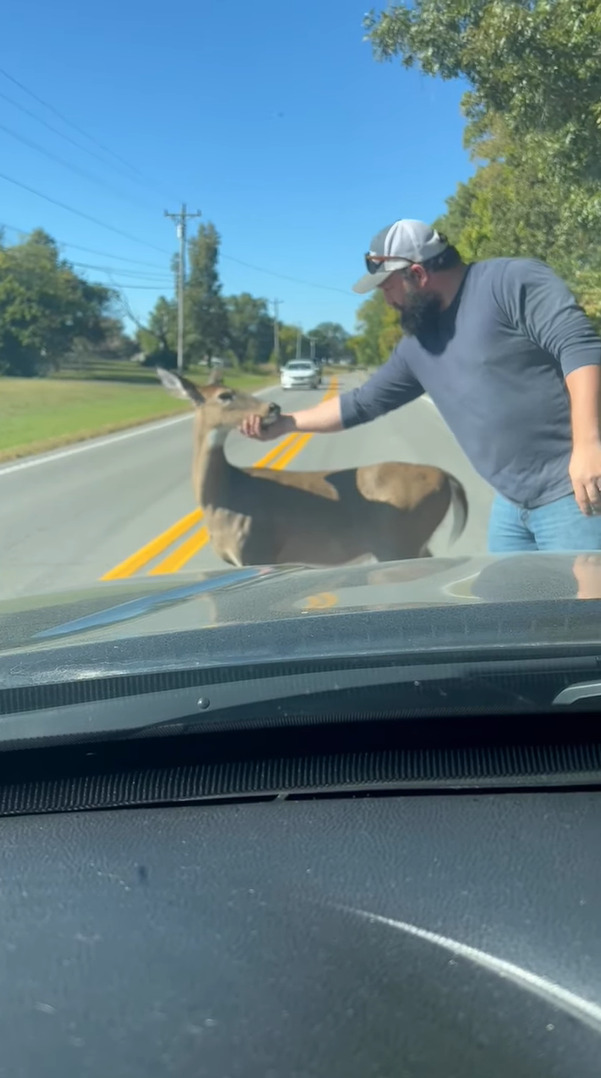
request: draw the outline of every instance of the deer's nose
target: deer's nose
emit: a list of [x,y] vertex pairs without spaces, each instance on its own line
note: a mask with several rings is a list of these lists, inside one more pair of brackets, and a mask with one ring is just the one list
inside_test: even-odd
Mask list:
[[279,416],[281,409],[279,405],[272,401],[269,405],[269,415]]

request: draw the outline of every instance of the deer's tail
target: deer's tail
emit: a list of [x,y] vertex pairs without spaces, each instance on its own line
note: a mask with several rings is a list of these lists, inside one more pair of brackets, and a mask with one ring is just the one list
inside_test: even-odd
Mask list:
[[468,518],[468,502],[466,492],[462,484],[453,476],[448,473],[448,479],[450,487],[451,501],[451,506],[453,513],[453,524],[450,539],[451,543],[456,542],[463,532],[466,526]]

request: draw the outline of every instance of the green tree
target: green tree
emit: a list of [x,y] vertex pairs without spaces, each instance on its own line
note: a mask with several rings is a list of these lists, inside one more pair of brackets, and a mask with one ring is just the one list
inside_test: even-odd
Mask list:
[[177,358],[177,304],[161,295],[150,314],[147,326],[139,326],[136,336],[141,351],[145,353],[145,364],[152,366],[159,365],[168,369],[176,366]]
[[100,328],[103,338],[99,350],[102,355],[112,358],[131,358],[138,350],[136,340],[127,334],[120,319],[115,316],[106,315],[100,319]]
[[468,260],[506,255],[541,258],[564,277],[596,324],[601,325],[601,260],[597,239],[601,218],[601,7],[597,0],[416,0],[396,4],[379,15],[367,15],[366,26],[377,60],[399,58],[405,67],[419,66],[424,73],[448,79],[463,77],[471,87],[462,100],[467,122],[464,142],[480,166],[475,175],[448,200],[446,213],[438,223]]
[[371,11],[364,22],[377,59],[399,58],[405,67],[419,66],[424,73],[448,79],[463,77],[472,86],[463,103],[472,122],[495,114],[502,115],[514,136],[543,135],[558,167],[563,167],[571,177],[599,181],[601,172],[601,8],[597,0],[413,0],[396,4],[378,15]]
[[44,374],[59,367],[62,360],[79,342],[98,345],[104,341],[107,328],[105,319],[110,315],[114,294],[103,286],[91,283],[77,276],[70,265],[60,257],[56,243],[43,230],[36,230],[20,243],[0,248],[0,372],[20,376]]
[[218,267],[220,236],[212,223],[200,224],[197,235],[189,241],[189,271],[185,294],[185,363],[200,362],[220,353],[227,345],[227,312],[221,289]]
[[339,360],[348,354],[348,342],[350,335],[340,323],[324,322],[318,325],[306,335],[314,340],[316,358],[322,358],[332,360]]
[[266,300],[254,297],[248,293],[227,297],[225,302],[227,318],[229,348],[240,366],[265,363],[269,360],[273,347],[273,325]]
[[283,365],[296,356],[297,338],[297,327],[285,324],[280,324],[279,334],[280,348],[280,363]]
[[148,329],[158,342],[161,348],[176,351],[177,343],[177,306],[175,302],[160,295],[149,318]]
[[402,335],[397,311],[388,305],[381,290],[376,289],[357,311],[357,334],[347,341],[347,348],[351,349],[359,364],[370,367],[379,365],[386,360]]
[[582,187],[568,184],[563,177],[548,173],[537,156],[522,156],[521,147],[496,122],[496,135],[475,143],[474,155],[487,161],[466,184],[460,184],[455,194],[447,202],[447,213],[437,223],[457,246],[466,260],[503,256],[540,258],[553,267],[569,284],[589,314],[597,320],[601,296],[601,254],[595,233],[588,225],[581,212]]

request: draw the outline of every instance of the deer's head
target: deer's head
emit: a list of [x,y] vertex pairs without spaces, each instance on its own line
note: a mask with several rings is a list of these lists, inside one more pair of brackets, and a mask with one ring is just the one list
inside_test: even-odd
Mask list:
[[173,395],[181,399],[189,400],[196,408],[199,428],[206,432],[220,429],[225,431],[237,428],[243,419],[249,415],[260,415],[265,427],[279,417],[280,408],[276,403],[262,400],[250,394],[226,386],[219,375],[214,376],[207,384],[200,386],[179,374],[156,367],[157,374],[164,387]]

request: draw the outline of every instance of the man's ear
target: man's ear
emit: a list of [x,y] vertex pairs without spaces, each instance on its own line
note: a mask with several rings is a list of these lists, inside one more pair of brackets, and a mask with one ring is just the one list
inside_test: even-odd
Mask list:
[[194,405],[199,406],[205,402],[205,398],[197,385],[174,371],[170,371],[157,367],[156,372],[159,379],[167,391],[177,398],[191,401]]

